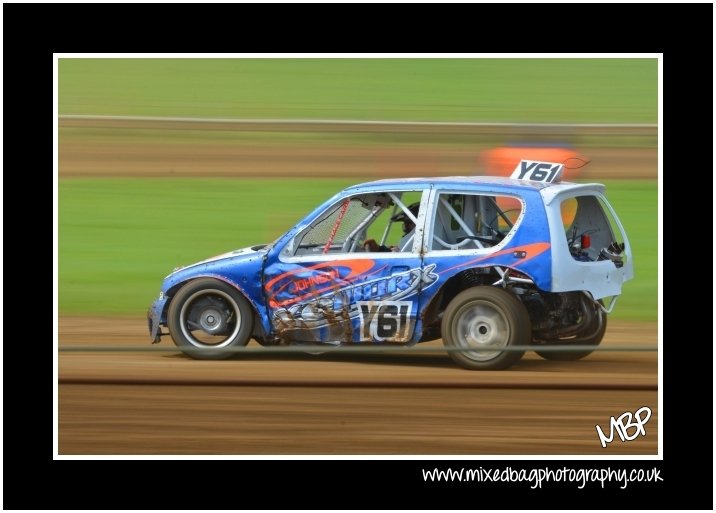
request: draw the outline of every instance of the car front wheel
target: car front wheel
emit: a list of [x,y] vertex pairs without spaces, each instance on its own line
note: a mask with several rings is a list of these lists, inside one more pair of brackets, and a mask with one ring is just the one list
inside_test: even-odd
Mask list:
[[489,286],[478,286],[467,289],[454,297],[445,310],[441,327],[443,342],[453,360],[464,368],[476,370],[497,370],[506,369],[518,361],[524,355],[524,350],[509,350],[515,346],[528,346],[531,336],[531,325],[529,316],[523,304],[511,294],[505,290]]
[[225,359],[235,354],[234,348],[244,346],[249,342],[252,331],[253,311],[247,300],[231,286],[219,280],[207,278],[191,281],[179,290],[172,300],[167,313],[167,322],[171,336],[177,346],[186,354],[197,359]]

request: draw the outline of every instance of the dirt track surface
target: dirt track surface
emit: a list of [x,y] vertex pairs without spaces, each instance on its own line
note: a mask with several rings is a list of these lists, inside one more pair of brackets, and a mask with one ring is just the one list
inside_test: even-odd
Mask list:
[[[166,337],[159,346],[166,352],[59,352],[59,454],[77,454],[324,455],[513,455],[530,454],[579,455],[656,454],[658,437],[657,358],[656,352],[598,352],[579,362],[548,362],[530,352],[510,370],[497,372],[473,372],[459,369],[445,353],[375,354],[246,354],[227,361],[198,361],[184,357]],[[143,349],[150,346],[143,319],[106,319],[60,317],[59,346],[114,346]],[[653,411],[644,435],[626,443],[617,438],[603,450],[595,428],[598,423],[608,434],[610,417],[637,410],[646,405]],[[611,323],[602,346],[657,346],[656,325]],[[439,341],[420,347],[440,347]]]
[[[286,142],[285,137],[272,140],[272,134],[262,134],[259,140],[238,137],[228,141],[211,131],[195,132],[196,136],[183,134],[177,139],[177,131],[108,130],[98,129],[90,133],[63,128],[59,134],[59,174],[60,178],[85,177],[341,177],[379,178],[415,176],[450,176],[473,175],[484,167],[481,157],[483,151],[501,144],[487,143],[476,136],[469,142],[462,140],[446,143],[450,139],[397,142],[388,138],[370,142],[358,141],[331,142],[329,133],[325,142]],[[580,171],[579,177],[585,179],[657,179],[657,147],[598,147],[580,148],[577,142],[574,147],[592,161]]]

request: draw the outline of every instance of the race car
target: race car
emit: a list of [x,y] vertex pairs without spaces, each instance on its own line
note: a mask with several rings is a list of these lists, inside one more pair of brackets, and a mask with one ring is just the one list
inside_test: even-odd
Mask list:
[[[348,187],[321,205],[274,242],[236,250],[175,270],[164,279],[159,296],[147,311],[151,341],[156,343],[169,334],[178,348],[191,357],[202,359],[227,359],[253,339],[262,345],[347,346],[376,344],[406,346],[441,338],[451,358],[464,369],[503,370],[518,362],[528,348],[549,360],[575,360],[590,354],[602,340],[610,313],[625,282],[633,277],[632,252],[624,228],[605,195],[604,185],[561,182],[563,164],[522,160],[510,177],[476,176],[380,180]],[[554,345],[567,346],[558,351],[548,349]]]

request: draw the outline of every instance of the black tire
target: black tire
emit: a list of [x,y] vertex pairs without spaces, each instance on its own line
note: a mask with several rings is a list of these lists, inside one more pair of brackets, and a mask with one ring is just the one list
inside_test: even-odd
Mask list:
[[462,349],[495,347],[495,351],[449,351],[451,358],[462,367],[473,370],[501,370],[509,367],[521,359],[525,351],[504,351],[503,349],[515,346],[527,346],[531,339],[531,324],[528,313],[523,304],[510,293],[502,289],[490,286],[478,286],[467,289],[455,296],[446,308],[442,320],[441,329],[444,346],[449,349]]
[[546,341],[538,341],[537,343],[543,345],[567,345],[571,344],[583,346],[593,346],[595,349],[548,351],[543,351],[535,350],[535,353],[546,360],[559,361],[573,361],[584,358],[592,353],[601,342],[606,331],[607,325],[607,315],[599,308],[595,307],[595,315],[591,323],[579,334],[575,337],[563,339],[558,339]]
[[167,324],[174,343],[186,354],[196,359],[226,359],[235,354],[234,348],[244,346],[250,341],[253,325],[253,310],[247,300],[230,285],[216,279],[207,278],[190,281],[178,291],[170,303],[167,316]]

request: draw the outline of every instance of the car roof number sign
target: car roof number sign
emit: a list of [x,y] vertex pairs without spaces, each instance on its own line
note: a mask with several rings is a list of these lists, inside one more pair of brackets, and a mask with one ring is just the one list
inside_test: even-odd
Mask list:
[[510,177],[514,179],[525,180],[548,183],[559,182],[564,168],[563,164],[556,163],[522,160],[514,170]]

